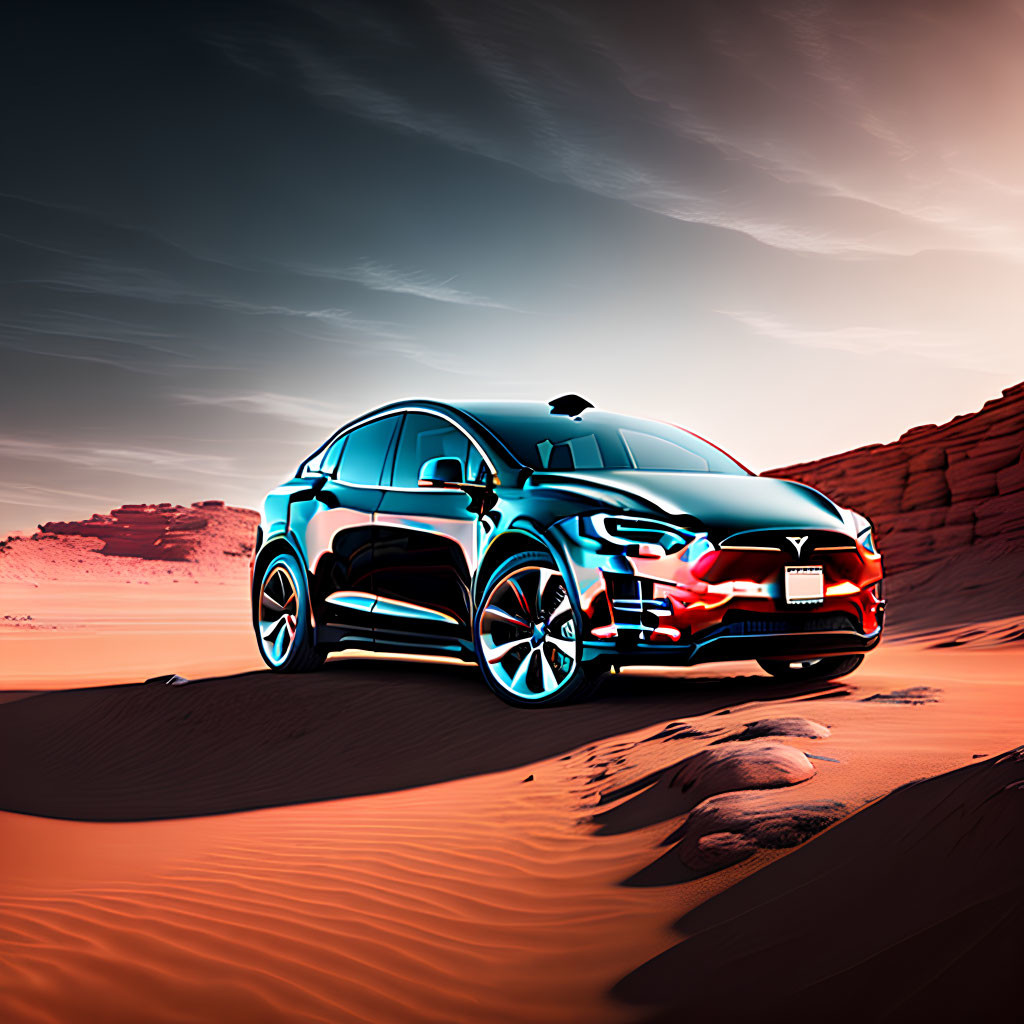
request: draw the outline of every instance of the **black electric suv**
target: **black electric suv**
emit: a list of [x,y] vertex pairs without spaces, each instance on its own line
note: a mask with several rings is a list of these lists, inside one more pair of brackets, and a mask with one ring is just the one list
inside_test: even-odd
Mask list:
[[318,668],[331,651],[353,648],[475,659],[493,693],[515,706],[541,707],[584,697],[610,666],[687,664],[752,658],[774,677],[829,679],[851,672],[880,640],[884,611],[881,561],[868,520],[802,483],[755,475],[710,442],[674,425],[597,410],[579,396],[567,395],[548,403],[403,401],[367,413],[330,436],[265,502],[250,574],[253,622],[263,660],[276,672],[301,672]]

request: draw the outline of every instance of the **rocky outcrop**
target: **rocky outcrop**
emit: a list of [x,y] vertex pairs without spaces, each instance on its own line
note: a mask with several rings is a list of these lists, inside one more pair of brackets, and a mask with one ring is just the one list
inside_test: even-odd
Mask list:
[[[766,474],[805,482],[871,518],[893,587],[891,594],[908,598],[893,603],[890,610],[898,620],[904,611],[915,609],[913,619],[940,600],[945,621],[959,621],[978,613],[985,602],[985,615],[1020,614],[1024,605],[1013,580],[1024,581],[1024,386],[1024,382],[1008,389],[975,413],[959,416],[945,424],[914,427],[891,444],[868,446],[816,461],[775,469]],[[966,602],[965,614],[958,613],[948,590],[958,590]],[[994,591],[1002,591],[1006,603],[1001,606]]]
[[233,549],[224,548],[223,536],[219,542],[223,554],[248,555],[258,517],[257,513],[247,509],[227,507],[223,501],[203,501],[186,508],[165,503],[157,505],[125,505],[106,515],[95,514],[88,520],[74,522],[49,522],[40,526],[40,535],[64,535],[98,538],[102,540],[101,554],[168,561],[194,561],[201,548],[213,535],[234,534],[227,541]]

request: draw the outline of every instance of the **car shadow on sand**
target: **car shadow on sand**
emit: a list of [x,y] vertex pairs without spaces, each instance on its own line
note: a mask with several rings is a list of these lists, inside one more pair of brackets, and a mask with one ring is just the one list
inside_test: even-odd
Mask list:
[[331,662],[316,673],[291,677],[259,672],[202,680],[187,686],[125,685],[45,692],[0,706],[0,809],[55,818],[104,821],[147,820],[207,815],[399,790],[523,766],[616,735],[659,723],[724,710],[752,702],[843,693],[832,683],[784,684],[764,676],[717,677],[645,674],[610,676],[600,698],[589,703],[540,710],[510,708],[487,691],[474,665],[348,656]]

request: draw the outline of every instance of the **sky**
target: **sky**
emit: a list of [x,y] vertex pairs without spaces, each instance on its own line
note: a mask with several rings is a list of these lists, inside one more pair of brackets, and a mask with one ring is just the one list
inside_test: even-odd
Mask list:
[[871,2],[487,2],[102,3],[6,6],[0,52],[0,535],[137,501],[224,500],[254,506],[335,428],[370,407],[406,397],[539,399],[575,391],[601,407],[678,422],[712,439],[756,471],[895,438],[910,427],[974,410],[1024,374],[1024,2]]

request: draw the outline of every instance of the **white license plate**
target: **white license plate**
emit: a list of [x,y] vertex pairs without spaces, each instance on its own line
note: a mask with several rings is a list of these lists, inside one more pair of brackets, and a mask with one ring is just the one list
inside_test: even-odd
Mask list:
[[824,599],[824,575],[822,566],[786,566],[785,571],[785,596],[787,604],[804,604],[821,603]]

